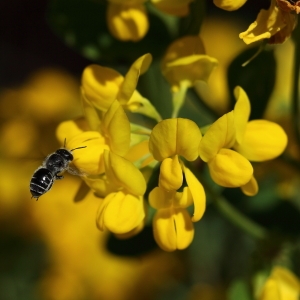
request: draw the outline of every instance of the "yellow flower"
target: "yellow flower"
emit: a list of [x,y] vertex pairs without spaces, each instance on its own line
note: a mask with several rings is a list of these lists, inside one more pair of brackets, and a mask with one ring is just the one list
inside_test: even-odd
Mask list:
[[[233,147],[234,149],[246,158],[251,161],[261,162],[273,159],[279,156],[285,149],[287,145],[288,139],[286,134],[282,127],[275,123],[267,120],[254,120],[248,121],[250,113],[250,102],[247,95],[241,87],[236,87],[234,93],[237,100],[234,110],[235,121],[236,125],[236,141]],[[258,191],[258,186],[253,175],[249,182],[245,185],[241,187],[243,192],[248,196],[255,195]]]
[[175,41],[169,46],[162,61],[162,72],[168,81],[170,83],[173,95],[173,110],[172,117],[176,118],[180,109],[184,102],[187,89],[193,86],[198,81],[207,81],[212,71],[217,64],[217,60],[205,54],[204,46],[200,37],[198,35],[194,36],[186,36]]
[[216,6],[222,9],[229,11],[237,10],[238,9],[245,4],[247,0],[215,0],[213,1]]
[[[255,120],[248,122],[250,114],[250,102],[245,92],[240,87],[236,87],[234,92],[237,100],[234,110],[218,119],[208,130],[200,143],[199,150],[199,154],[202,160],[208,163],[210,173],[214,181],[218,184],[225,187],[241,187],[244,193],[248,195],[253,195],[257,193],[258,187],[255,179],[253,176],[253,168],[249,161],[263,161],[273,159],[283,152],[287,144],[287,137],[284,131],[278,124],[265,120]],[[229,149],[234,147],[234,150]]]
[[278,267],[274,267],[270,276],[265,283],[258,299],[261,300],[298,300],[300,295],[300,288],[299,279],[291,272],[287,269],[282,267],[276,266]]
[[282,43],[288,38],[289,38],[297,23],[297,16],[287,11],[281,9],[281,7],[277,6],[277,0],[272,0],[271,4],[268,10],[262,9],[258,15],[256,21],[251,24],[248,29],[244,32],[240,33],[240,38],[247,44],[249,44],[258,41],[258,40],[269,39],[269,43],[273,44],[276,43]]
[[108,183],[113,185],[115,191],[107,195],[100,205],[97,214],[97,227],[101,230],[107,228],[112,232],[118,234],[127,234],[133,230],[135,234],[135,229],[138,228],[141,230],[145,216],[145,210],[143,196],[146,190],[146,182],[141,172],[130,162],[124,158],[105,149],[104,156],[106,179]]
[[188,87],[192,87],[195,81],[201,80],[206,82],[208,79],[211,72],[217,64],[217,60],[205,54],[205,51],[203,43],[200,37],[196,35],[197,36],[186,36],[175,41],[169,46],[162,61],[162,72],[171,85],[173,91],[178,91],[180,85],[184,84]]
[[149,26],[147,13],[144,4],[145,0],[132,0],[128,1],[120,0],[109,0],[107,11],[107,21],[108,27],[112,35],[116,38],[123,41],[132,41],[136,42],[143,38],[147,32]]
[[[148,31],[149,27],[149,23],[146,8],[144,4],[147,0],[108,0],[108,6],[106,15],[108,27],[112,35],[116,38],[122,41],[131,41],[136,42],[142,39]],[[154,6],[163,12],[169,14],[182,17],[187,15],[189,12],[189,4],[193,0],[151,0]]]
[[[201,133],[197,125],[192,120],[177,118],[179,119],[167,119],[160,122],[154,127],[149,140],[149,149],[155,159],[162,162],[160,167],[159,186],[155,188],[150,192],[149,197],[150,204],[158,210],[153,220],[154,236],[161,248],[167,251],[173,251],[177,249],[184,249],[192,242],[194,231],[192,223],[201,219],[205,210],[205,195],[203,187],[192,172],[186,167],[179,157],[179,155],[190,161],[197,159],[199,143],[201,139]],[[194,204],[194,214],[192,219],[184,208]],[[183,174],[187,184],[182,193],[177,191],[183,184]]]
[[82,75],[82,86],[81,91],[83,100],[99,110],[105,112],[110,106],[112,102],[116,99],[121,103],[124,108],[132,112],[140,113],[155,119],[159,121],[161,118],[157,111],[147,99],[141,96],[139,92],[135,89],[140,75],[146,72],[150,65],[153,57],[149,54],[145,54],[136,60],[131,66],[125,77],[113,69],[96,65],[91,65],[85,68]]
[[103,153],[105,149],[108,149],[119,155],[125,155],[129,149],[130,143],[130,126],[129,121],[122,107],[116,99],[104,115],[99,131],[85,131],[79,128],[77,121],[67,121],[60,124],[57,129],[57,136],[62,144],[65,138],[67,142],[66,148],[71,149],[81,146],[86,146],[83,151],[74,151],[74,165],[81,171],[90,175],[96,175],[104,172]]

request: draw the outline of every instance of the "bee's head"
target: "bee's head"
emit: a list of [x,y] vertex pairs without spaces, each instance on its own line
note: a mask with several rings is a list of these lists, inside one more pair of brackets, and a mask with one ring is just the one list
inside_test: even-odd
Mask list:
[[73,160],[73,156],[72,154],[69,150],[61,148],[62,149],[59,149],[55,152],[61,156],[65,159],[69,161],[72,161]]

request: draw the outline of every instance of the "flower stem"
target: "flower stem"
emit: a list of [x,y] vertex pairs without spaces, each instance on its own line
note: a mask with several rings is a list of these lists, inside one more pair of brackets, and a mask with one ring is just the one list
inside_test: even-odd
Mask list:
[[263,227],[254,222],[249,218],[238,210],[228,202],[226,198],[218,194],[214,191],[206,184],[201,180],[205,188],[205,191],[211,195],[213,200],[213,203],[222,214],[230,221],[241,229],[249,234],[253,237],[257,239],[264,239],[268,236],[268,231]]

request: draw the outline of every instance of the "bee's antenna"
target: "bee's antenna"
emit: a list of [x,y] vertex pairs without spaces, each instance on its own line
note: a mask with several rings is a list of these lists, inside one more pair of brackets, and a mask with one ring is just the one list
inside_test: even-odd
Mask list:
[[66,145],[66,137],[64,140],[64,149]]
[[75,148],[70,150],[71,152],[78,149],[86,148],[88,146],[83,146],[81,147]]

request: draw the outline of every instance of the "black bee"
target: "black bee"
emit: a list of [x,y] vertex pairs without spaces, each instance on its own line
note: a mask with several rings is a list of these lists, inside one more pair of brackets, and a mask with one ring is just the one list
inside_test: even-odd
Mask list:
[[73,171],[75,170],[70,169],[69,165],[73,160],[72,151],[83,148],[86,148],[86,146],[75,148],[71,150],[68,150],[65,148],[66,140],[65,140],[63,148],[57,150],[53,153],[47,156],[40,167],[35,171],[30,182],[30,191],[32,195],[31,199],[32,198],[36,198],[37,201],[41,196],[50,190],[55,180],[63,179],[63,175],[58,175],[66,171],[79,176],[79,172]]

